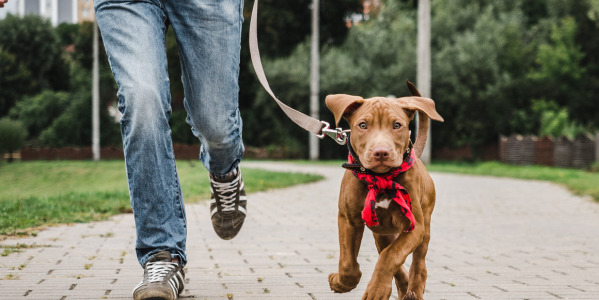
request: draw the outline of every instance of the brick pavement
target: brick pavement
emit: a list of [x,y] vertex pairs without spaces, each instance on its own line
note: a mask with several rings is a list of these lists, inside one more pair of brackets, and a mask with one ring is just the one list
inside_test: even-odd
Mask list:
[[[437,203],[432,220],[432,237],[427,258],[428,272],[426,299],[599,299],[599,204],[587,198],[574,196],[562,187],[544,182],[434,173],[433,177],[437,186]],[[233,241],[222,241],[212,232],[207,203],[187,205],[189,233],[188,250],[187,283],[183,299],[360,299],[376,262],[377,254],[370,234],[365,234],[359,258],[363,274],[362,281],[354,291],[346,294],[333,294],[328,288],[327,275],[337,270],[338,250],[336,221],[338,192],[342,169],[338,167],[321,167],[317,169],[304,165],[250,162],[243,166],[322,173],[327,179],[321,182],[249,195],[249,215],[243,230]],[[0,258],[0,299],[130,299],[131,288],[141,279],[142,271],[135,259],[133,218],[131,214],[114,216],[110,221],[51,227],[38,233],[35,237],[3,240],[0,248],[18,244],[28,246]]]

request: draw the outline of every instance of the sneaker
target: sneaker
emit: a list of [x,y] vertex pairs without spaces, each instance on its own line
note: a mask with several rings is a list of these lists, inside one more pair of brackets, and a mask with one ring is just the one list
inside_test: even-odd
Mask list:
[[210,176],[211,198],[210,203],[211,217],[214,230],[221,239],[228,240],[234,238],[240,230],[244,222],[246,215],[247,198],[244,188],[244,184],[239,167],[227,177],[222,179],[215,177],[211,174]]
[[177,262],[173,262],[170,252],[166,251],[161,251],[153,256],[150,260],[144,267],[144,276],[141,282],[133,289],[133,298],[136,300],[148,299],[157,300],[173,300],[177,299],[179,294],[183,291],[185,276],[182,266]]

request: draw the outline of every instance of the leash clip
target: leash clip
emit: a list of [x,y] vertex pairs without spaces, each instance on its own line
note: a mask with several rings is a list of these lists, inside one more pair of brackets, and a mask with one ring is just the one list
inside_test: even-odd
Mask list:
[[341,128],[339,128],[331,129],[329,123],[325,121],[321,121],[324,125],[324,126],[321,131],[323,133],[315,135],[319,138],[322,139],[326,136],[324,135],[331,137],[336,142],[340,145],[344,145],[347,144],[347,134],[346,132],[350,130],[345,131]]

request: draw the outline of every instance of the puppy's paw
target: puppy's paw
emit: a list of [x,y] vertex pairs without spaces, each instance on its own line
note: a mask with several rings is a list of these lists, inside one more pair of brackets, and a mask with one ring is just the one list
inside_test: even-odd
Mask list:
[[406,295],[401,299],[404,300],[419,300],[423,298],[418,297],[418,296],[415,292],[411,291],[410,291],[406,293]]
[[350,291],[354,289],[357,285],[347,285],[342,282],[341,283],[340,277],[338,273],[330,273],[328,277],[330,288],[336,293],[345,293]]
[[362,298],[362,300],[387,300],[391,297],[392,289],[391,285],[378,285],[378,286],[374,284],[373,285],[369,284]]

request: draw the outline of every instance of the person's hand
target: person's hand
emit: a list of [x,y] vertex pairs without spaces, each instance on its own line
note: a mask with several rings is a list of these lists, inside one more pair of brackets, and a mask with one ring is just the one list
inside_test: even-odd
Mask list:
[[8,2],[8,0],[0,0],[0,8],[4,7],[4,4]]

